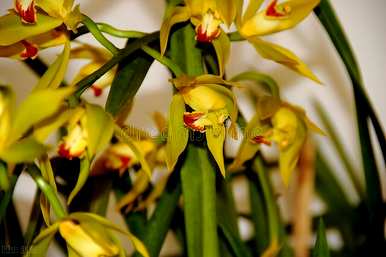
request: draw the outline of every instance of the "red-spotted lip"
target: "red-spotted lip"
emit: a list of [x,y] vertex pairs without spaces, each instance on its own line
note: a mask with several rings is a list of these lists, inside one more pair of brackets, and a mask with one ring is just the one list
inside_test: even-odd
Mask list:
[[286,14],[281,12],[278,12],[276,8],[277,6],[277,2],[278,2],[277,0],[273,0],[267,7],[266,11],[266,15],[272,17],[282,17],[286,16]]
[[103,89],[99,87],[96,85],[92,85],[91,90],[92,88],[95,97],[98,97],[102,95]]
[[66,143],[63,143],[59,145],[58,154],[62,157],[71,160],[74,158],[80,157],[83,153],[83,151],[81,152],[71,153],[71,151],[69,147],[64,144]]
[[260,144],[264,144],[270,146],[271,144],[272,143],[263,136],[258,135],[260,136],[256,136],[251,140],[255,143]]
[[21,21],[25,23],[32,24],[36,23],[37,19],[36,11],[35,2],[34,0],[30,1],[29,5],[25,7],[24,8],[20,0],[16,0],[15,3],[15,10],[19,15],[21,17]]
[[196,30],[196,39],[198,42],[205,43],[210,43],[217,38],[218,38],[221,32],[219,29],[215,31],[214,32],[209,34],[204,30],[202,25],[199,25]]
[[37,57],[38,53],[38,47],[35,45],[24,40],[21,41],[21,42],[25,48],[20,54],[20,56],[22,59],[26,59],[30,58],[33,59]]
[[204,113],[198,112],[191,113],[187,112],[185,112],[183,118],[185,126],[195,131],[204,132],[205,130],[206,129],[202,126],[198,126],[194,123],[198,120],[204,115]]

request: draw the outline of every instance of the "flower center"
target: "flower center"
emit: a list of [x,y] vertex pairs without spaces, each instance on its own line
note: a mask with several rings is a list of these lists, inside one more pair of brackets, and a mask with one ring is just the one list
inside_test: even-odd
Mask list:
[[188,113],[190,112],[185,112],[183,116],[184,123],[186,127],[190,128],[195,131],[203,132],[205,131],[205,127],[199,124],[198,123],[197,121],[204,116],[204,113],[200,112],[196,112]]
[[289,5],[283,4],[278,6],[277,4],[278,0],[273,0],[268,6],[266,10],[266,15],[270,17],[274,17],[276,18],[280,17],[284,17],[288,15],[291,11],[291,7]]
[[259,144],[264,144],[269,146],[271,145],[271,141],[268,140],[268,138],[267,140],[265,136],[259,135],[257,136],[255,136],[252,140],[254,143]]
[[200,42],[206,43],[210,43],[220,35],[221,31],[219,27],[219,26],[222,22],[221,21],[213,11],[209,10],[203,16],[202,21],[196,28],[196,40]]

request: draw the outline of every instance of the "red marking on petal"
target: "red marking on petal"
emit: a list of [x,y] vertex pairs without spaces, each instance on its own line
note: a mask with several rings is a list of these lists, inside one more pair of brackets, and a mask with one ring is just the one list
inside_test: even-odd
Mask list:
[[99,87],[96,85],[92,85],[91,90],[92,88],[95,97],[98,97],[102,95],[103,89]]
[[191,113],[185,112],[183,118],[185,126],[190,128],[195,131],[199,131],[201,132],[205,131],[205,128],[200,126],[195,125],[194,123],[201,118],[204,114],[202,113],[197,112],[195,113]]
[[219,29],[210,34],[205,30],[204,30],[202,25],[199,25],[196,29],[196,35],[195,39],[199,42],[204,43],[210,43],[217,38],[218,38],[221,32]]
[[257,136],[253,138],[252,141],[258,144],[264,144],[270,146],[271,144],[272,143],[268,140],[264,138],[266,137],[262,136]]
[[21,41],[21,42],[25,48],[21,54],[20,52],[20,56],[22,59],[26,59],[30,58],[33,59],[37,57],[38,53],[38,49],[36,45],[30,43],[24,40]]
[[19,15],[21,17],[21,21],[25,23],[32,24],[36,23],[37,18],[35,5],[35,1],[31,1],[29,5],[28,6],[23,8],[21,1],[17,0],[15,2],[15,10]]
[[71,161],[72,157],[70,153],[70,150],[67,148],[66,147],[64,143],[60,144],[58,152],[59,155],[64,158],[69,159],[70,159]]
[[126,156],[120,156],[119,158],[121,162],[121,166],[120,169],[124,169],[128,168],[129,165],[131,161],[131,158]]
[[281,13],[277,11],[276,6],[277,8],[277,0],[273,0],[268,6],[266,10],[266,15],[272,17],[282,17],[286,15],[285,13]]

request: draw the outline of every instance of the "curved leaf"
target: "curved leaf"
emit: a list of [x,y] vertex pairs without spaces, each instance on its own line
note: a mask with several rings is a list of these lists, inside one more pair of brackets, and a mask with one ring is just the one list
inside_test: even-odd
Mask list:
[[80,162],[80,169],[78,178],[76,184],[74,188],[71,192],[68,198],[67,203],[70,204],[79,191],[80,191],[86,182],[90,172],[90,161],[87,156],[83,158],[82,158]]

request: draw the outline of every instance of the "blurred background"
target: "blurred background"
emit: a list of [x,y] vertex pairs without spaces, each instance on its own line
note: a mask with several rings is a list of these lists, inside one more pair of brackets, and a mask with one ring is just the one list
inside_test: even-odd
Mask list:
[[[344,68],[327,35],[315,17],[312,15],[294,29],[269,36],[269,40],[279,43],[295,52],[315,73],[323,83],[323,85],[316,84],[279,65],[262,59],[249,44],[242,42],[233,43],[231,57],[227,67],[227,73],[229,77],[240,72],[254,69],[271,75],[281,86],[284,99],[294,104],[303,106],[312,120],[318,123],[317,117],[312,107],[312,103],[316,99],[321,102],[331,117],[347,152],[356,170],[360,170],[360,157],[353,110],[353,98],[350,82]],[[366,90],[385,129],[386,123],[385,99],[386,95],[385,77],[386,67],[386,31],[384,27],[386,23],[386,1],[382,0],[363,1],[359,0],[333,0],[332,3],[346,32],[361,68]],[[164,7],[164,0],[84,0],[78,1],[81,5],[81,11],[97,22],[105,22],[119,28],[149,32],[159,30],[162,19]],[[173,88],[168,82],[169,72],[156,61],[151,68],[135,99],[134,106],[128,122],[140,128],[155,131],[151,116],[156,109],[166,115]],[[18,102],[27,95],[38,79],[30,69],[19,61],[0,58],[0,83],[12,86],[16,90]],[[23,230],[25,229],[35,190],[34,182],[27,176],[23,176],[18,182],[14,199]],[[344,190],[354,203],[357,199],[352,187],[342,171],[343,167],[337,159],[328,138],[316,137],[318,144],[331,162],[337,175],[344,184]],[[244,203],[247,196],[244,186],[240,184],[234,187],[239,210],[245,208]],[[241,97],[241,110],[247,117],[251,117],[253,108],[248,98],[242,97],[243,92],[237,92]],[[40,57],[48,64],[54,60],[61,47],[42,51]],[[83,62],[72,60],[66,79],[70,82]],[[166,255],[178,252],[171,235],[162,253]],[[85,96],[89,101],[103,104],[109,91],[105,90],[102,97],[96,99],[91,92],[86,92]],[[13,0],[2,0],[0,4],[0,16],[13,6]],[[115,212],[113,201],[108,216],[117,223],[122,223],[121,217]],[[382,175],[383,195],[386,196],[385,168],[382,162],[377,161]],[[339,237],[332,232],[328,235],[332,247],[339,247]],[[315,203],[311,207],[313,212],[323,212],[323,207],[315,197]],[[287,209],[285,196],[279,200],[286,211],[285,219],[289,219],[291,211]],[[98,45],[88,34],[79,38],[80,41]],[[235,151],[235,142],[228,142],[227,153],[231,156]],[[124,47],[125,40],[113,38],[108,38],[119,47]],[[241,221],[243,236],[247,237],[250,232],[248,226]],[[53,247],[48,256],[60,256]],[[376,149],[378,160],[380,160],[380,150]]]

